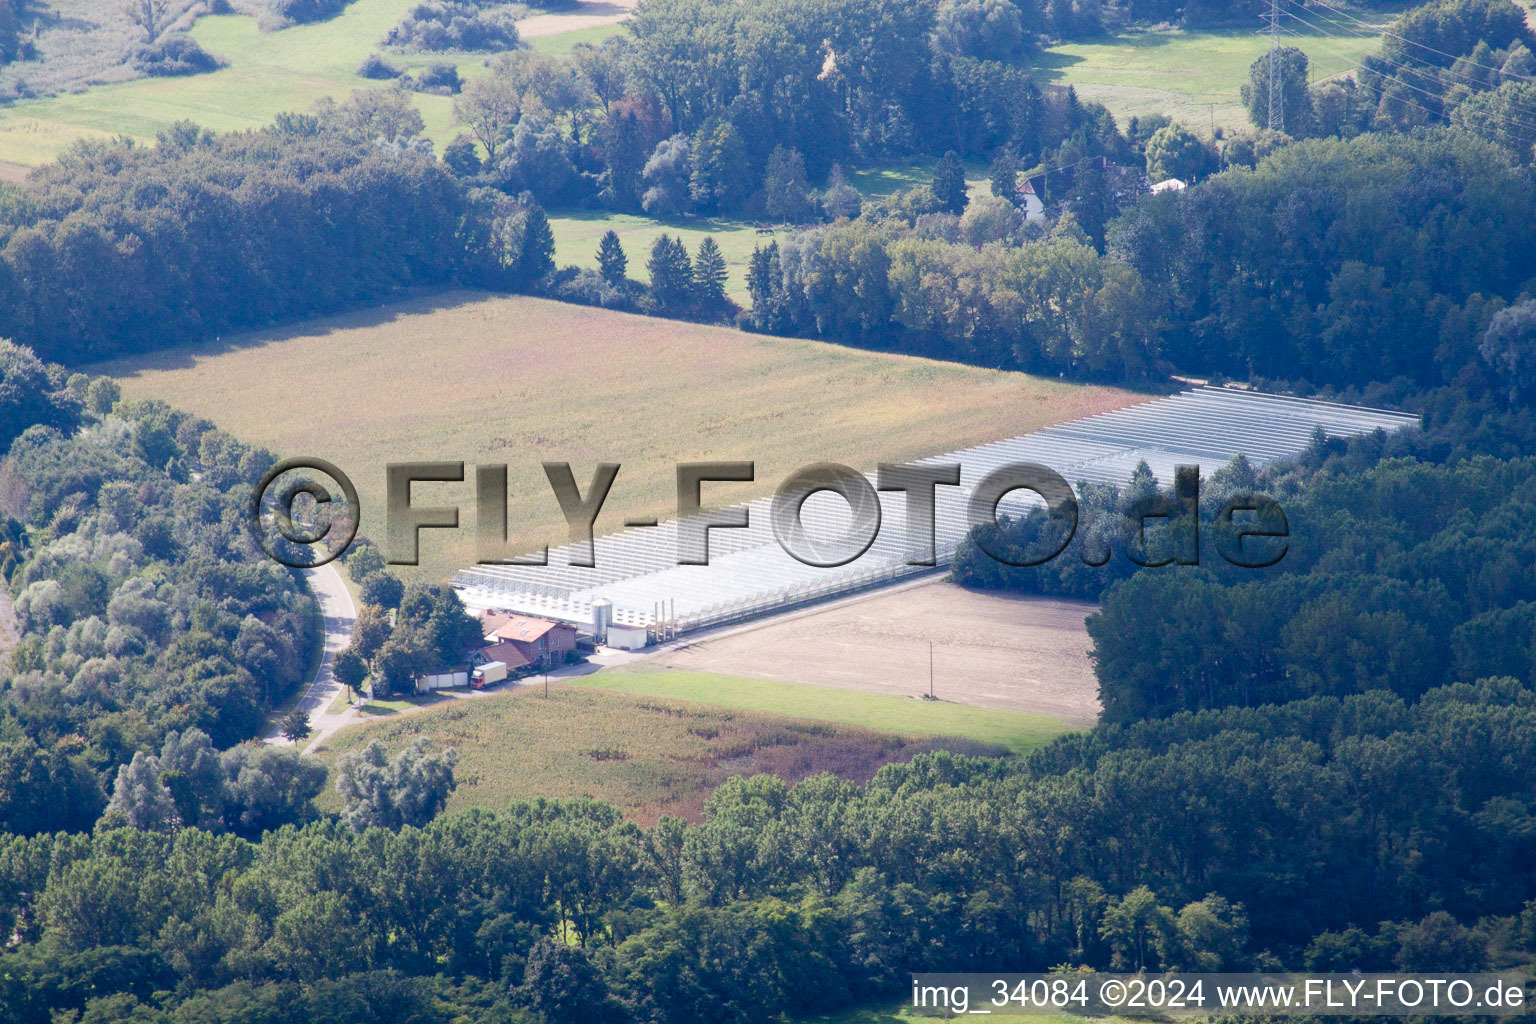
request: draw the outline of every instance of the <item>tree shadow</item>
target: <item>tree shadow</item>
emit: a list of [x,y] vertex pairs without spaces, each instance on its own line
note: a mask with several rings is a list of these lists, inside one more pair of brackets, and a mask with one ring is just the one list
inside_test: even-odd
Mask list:
[[[748,220],[727,218],[716,215],[661,215],[621,211],[625,214],[646,220],[646,224],[625,226],[615,225],[614,229],[621,234],[627,231],[659,227],[663,229],[714,232],[733,231],[751,227],[752,223]],[[612,220],[616,211],[598,208],[574,207],[547,210],[549,216],[565,220],[599,223]]]
[[131,380],[144,372],[192,368],[200,360],[243,349],[256,348],[300,335],[324,336],[343,330],[375,328],[411,316],[425,315],[500,296],[500,293],[459,288],[426,290],[395,296],[381,302],[364,300],[337,311],[306,319],[294,320],[272,325],[235,330],[213,338],[157,350],[120,355],[82,367],[87,372]]

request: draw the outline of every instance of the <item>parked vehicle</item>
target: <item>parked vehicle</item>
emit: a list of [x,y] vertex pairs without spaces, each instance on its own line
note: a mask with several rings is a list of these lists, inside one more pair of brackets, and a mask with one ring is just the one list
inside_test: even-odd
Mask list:
[[482,689],[492,684],[505,680],[508,674],[506,663],[499,661],[490,661],[477,666],[471,670],[469,686],[473,689]]

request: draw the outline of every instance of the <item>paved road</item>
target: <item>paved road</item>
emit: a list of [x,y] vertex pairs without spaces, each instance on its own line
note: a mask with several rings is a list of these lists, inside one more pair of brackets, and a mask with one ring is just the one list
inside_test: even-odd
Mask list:
[[[311,727],[317,737],[321,730],[332,731],[341,723],[332,724],[331,719],[343,719],[346,715],[327,715],[326,710],[343,687],[332,675],[332,665],[335,655],[350,644],[357,613],[353,600],[338,569],[332,563],[318,568],[301,570],[319,604],[323,618],[324,646],[320,663],[298,706],[308,713]],[[289,742],[275,730],[265,738],[267,743],[284,744]]]

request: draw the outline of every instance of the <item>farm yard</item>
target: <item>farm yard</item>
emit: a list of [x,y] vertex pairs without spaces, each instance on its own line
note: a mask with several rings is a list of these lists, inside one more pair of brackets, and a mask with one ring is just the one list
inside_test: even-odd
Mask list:
[[[998,754],[1005,746],[960,735],[941,737],[912,730],[882,731],[839,720],[837,724],[738,707],[714,706],[555,682],[546,700],[540,687],[530,686],[476,700],[448,701],[423,711],[339,731],[316,752],[328,764],[377,738],[393,752],[422,735],[431,738],[433,750],[452,745],[460,754],[455,773],[458,784],[447,808],[501,808],[511,800],[589,796],[612,803],[644,826],[665,814],[698,820],[709,793],[729,776],[768,772],[792,782],[824,770],[853,781],[866,781],[882,764],[908,760],[921,751],[943,748],[971,754]],[[792,692],[782,706],[796,708]],[[881,720],[878,705],[868,713]],[[322,800],[337,800],[333,789]]]
[[[539,463],[569,460],[583,486],[599,460],[623,465],[597,528],[607,533],[625,519],[675,514],[675,462],[717,459],[755,459],[756,483],[712,486],[705,500],[726,503],[768,494],[789,471],[822,460],[859,467],[925,456],[1128,405],[1145,398],[1131,391],[677,322],[534,299],[456,292],[423,297],[372,310],[97,365],[93,370],[119,378],[126,398],[158,398],[210,419],[236,436],[282,454],[325,457],[350,474],[361,494],[364,533],[381,538],[385,464],[421,460],[507,463],[510,471],[509,542],[521,551],[566,541],[564,522]],[[459,532],[424,531],[417,578],[438,581],[473,562],[473,483],[417,485],[416,503],[457,502],[464,510]]]
[[[1037,713],[1077,725],[1092,725],[1099,712],[1097,691],[1084,619],[1097,608],[1090,603],[968,591],[950,583],[934,581],[771,620],[660,651],[647,659],[645,665],[674,670],[660,678],[669,681],[680,678],[672,673],[696,674],[723,673],[910,697],[929,692],[929,644],[933,645],[934,695],[954,704]],[[592,685],[613,685],[620,673],[606,672],[592,678]]]

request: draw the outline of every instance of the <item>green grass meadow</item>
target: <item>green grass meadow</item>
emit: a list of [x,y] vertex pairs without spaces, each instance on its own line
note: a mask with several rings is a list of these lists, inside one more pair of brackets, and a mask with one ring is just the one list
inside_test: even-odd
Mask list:
[[[93,87],[77,93],[23,101],[0,110],[0,161],[32,167],[49,161],[76,138],[124,135],[145,141],[185,117],[220,132],[258,127],[282,111],[310,109],[321,97],[343,98],[352,90],[372,84],[354,75],[357,67],[415,0],[355,0],[334,20],[268,33],[258,31],[254,17],[236,14],[202,17],[192,29],[193,38],[228,64],[218,72],[182,78],[145,79]],[[1207,134],[1213,122],[1231,131],[1248,126],[1238,93],[1250,66],[1268,44],[1264,35],[1248,30],[1197,32],[1170,30],[1120,33],[1100,40],[1056,46],[1035,57],[1036,77],[1041,83],[1074,86],[1082,98],[1106,104],[1122,123],[1132,115],[1162,112]],[[1300,46],[1312,60],[1315,80],[1347,71],[1376,46],[1377,37],[1361,29],[1355,37],[1288,36],[1286,42]],[[600,25],[532,39],[528,44],[538,52],[567,55],[578,42],[596,43],[623,30],[619,25]],[[430,138],[440,146],[454,135],[450,96],[416,95]],[[484,54],[389,54],[392,63],[413,70],[441,60],[454,63],[466,79],[483,71]],[[922,179],[899,169],[879,169],[854,175],[855,187],[874,196]]]
[[727,266],[727,295],[739,303],[747,306],[746,271],[754,246],[766,240],[757,235],[754,226],[747,222],[720,218],[688,217],[660,219],[639,215],[596,209],[550,212],[549,218],[555,241],[557,264],[597,269],[596,254],[601,236],[610,228],[618,234],[629,259],[628,275],[636,280],[649,282],[646,264],[651,247],[659,236],[665,233],[681,238],[692,254],[705,236],[712,236],[719,245]]
[[615,691],[637,696],[676,700],[846,724],[907,736],[955,736],[1005,747],[1017,754],[1028,753],[1070,730],[1068,726],[1049,715],[982,708],[942,701],[930,701],[805,684],[687,671],[661,671],[634,666],[613,669],[567,681],[572,685]]
[[[1062,44],[1036,57],[1036,79],[1044,84],[1074,87],[1080,99],[1105,104],[1123,129],[1130,117],[1162,113],[1209,138],[1213,124],[1229,132],[1253,129],[1239,92],[1248,77],[1250,65],[1268,48],[1268,38],[1254,29],[1195,32],[1171,30],[1120,33],[1097,41]],[[1379,37],[1355,26],[1347,38],[1317,35],[1283,37],[1284,44],[1296,46],[1308,54],[1314,83],[1356,67],[1363,56],[1376,51]],[[1337,36],[1346,35],[1341,23]]]
[[[742,305],[748,305],[746,279],[749,260],[754,249],[796,229],[779,225],[773,238],[758,235],[753,222],[717,217],[683,217],[661,218],[596,209],[551,211],[548,215],[555,240],[557,264],[597,269],[597,248],[604,231],[615,230],[629,259],[628,276],[649,283],[646,264],[652,244],[664,233],[679,237],[693,253],[705,236],[712,236],[720,247],[728,269],[727,295]],[[877,199],[932,180],[933,161],[886,164],[848,173],[849,183],[867,199]],[[967,187],[972,198],[989,193],[986,165],[967,165]]]
[[[499,808],[516,799],[587,796],[610,802],[646,825],[665,813],[698,819],[709,794],[728,777],[767,772],[792,782],[824,770],[855,781],[867,780],[884,763],[907,761],[920,752],[941,748],[982,755],[1027,749],[1064,730],[1058,722],[1006,712],[956,709],[976,714],[902,714],[899,699],[829,690],[820,702],[802,691],[822,691],[818,687],[677,673],[603,672],[599,683],[585,678],[552,680],[547,696],[538,682],[463,700],[444,698],[410,714],[384,714],[371,723],[343,728],[326,739],[316,753],[327,765],[377,739],[392,753],[423,736],[434,750],[452,746],[458,753],[457,786],[447,808]],[[319,802],[329,810],[340,806],[333,788],[328,786]],[[406,710],[405,702],[379,702],[377,710]],[[1009,717],[1042,721],[1009,722]]]
[[[190,35],[228,66],[212,73],[179,78],[150,78],[94,87],[78,93],[24,101],[0,110],[0,161],[30,166],[48,162],[76,138],[124,135],[146,142],[178,120],[189,119],[220,132],[265,126],[278,112],[310,110],[322,97],[343,99],[354,89],[379,85],[357,77],[355,70],[416,0],[355,0],[334,20],[267,33],[258,30],[255,17],[235,14],[199,18]],[[440,146],[454,136],[450,97],[417,93],[414,98],[426,124],[426,134]],[[466,79],[482,72],[485,55],[456,53],[386,54],[388,61],[409,71],[440,62],[454,63]],[[615,26],[599,26],[529,41],[533,50],[567,54],[577,42],[597,42],[616,31]]]

